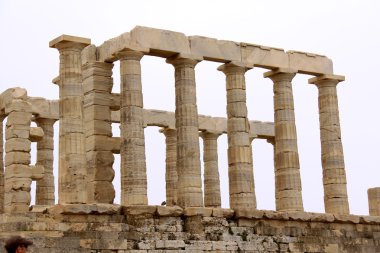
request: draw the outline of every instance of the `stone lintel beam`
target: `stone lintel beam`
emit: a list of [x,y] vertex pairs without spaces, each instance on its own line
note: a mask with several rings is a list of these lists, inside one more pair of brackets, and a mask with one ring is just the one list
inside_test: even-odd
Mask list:
[[242,62],[247,68],[258,67],[270,69],[283,68],[292,68],[297,69],[299,73],[316,75],[329,74],[333,74],[333,65],[331,60],[325,56],[311,53],[295,51],[285,51],[284,49],[242,42],[238,42],[222,40],[201,36],[186,36],[185,34],[172,31],[137,26],[130,32],[111,39],[105,42],[97,48],[98,61],[112,62],[117,60],[115,53],[126,48],[138,51],[143,50],[148,55],[169,58],[179,54],[187,55],[189,56],[194,55],[205,60],[224,63],[233,62]]
[[91,44],[91,40],[87,38],[74,36],[68,35],[63,34],[63,35],[57,37],[49,42],[49,47],[52,48],[62,49],[67,47],[71,47],[74,45],[81,47],[81,49]]

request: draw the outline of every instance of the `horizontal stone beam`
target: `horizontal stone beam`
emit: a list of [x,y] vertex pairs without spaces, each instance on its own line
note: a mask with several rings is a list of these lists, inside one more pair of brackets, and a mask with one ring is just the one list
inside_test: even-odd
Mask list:
[[[144,124],[147,126],[156,126],[168,128],[175,129],[175,114],[171,112],[156,110],[152,110],[144,109]],[[209,116],[199,115],[198,119],[199,123],[199,131],[206,131],[214,133],[227,133],[227,119],[220,117],[213,117]],[[264,139],[270,139],[274,138],[274,126],[273,122],[250,121],[250,137]],[[116,123],[120,123],[120,111],[112,111],[111,118],[112,122]]]
[[[59,120],[59,105],[58,100],[49,100],[37,97],[27,97],[26,100],[32,105],[32,112],[36,117]],[[172,129],[175,129],[175,116],[173,112],[170,112],[158,110],[144,109],[144,124],[147,126],[155,126],[164,127]],[[215,117],[199,115],[198,122],[199,120],[199,130],[204,131],[220,133],[227,133],[227,122],[226,118],[220,117]],[[254,138],[270,139],[274,137],[274,126],[272,122],[250,121],[250,136]],[[107,105],[113,110],[111,114],[111,121],[115,123],[120,123],[120,94],[112,94],[111,96],[107,96],[101,93],[98,97],[93,98],[103,105]],[[0,93],[0,98],[6,95],[7,97],[11,94],[17,98],[17,94],[22,95],[25,90],[20,88],[14,88],[13,90],[9,89],[1,94]],[[10,102],[12,100],[6,99],[6,101],[1,99],[0,103]]]
[[296,69],[300,73],[315,75],[329,74],[333,74],[333,65],[331,60],[325,56],[305,52],[291,51],[286,52],[282,49],[247,43],[222,40],[200,36],[187,36],[183,33],[138,26],[132,30],[119,36],[106,41],[95,50],[95,46],[91,45],[84,49],[82,55],[83,63],[94,61],[95,55],[98,61],[112,62],[117,60],[115,54],[124,50],[134,50],[141,51],[148,55],[167,58],[179,54],[186,57],[224,63],[229,62],[240,62],[249,68],[256,67],[260,67],[269,69],[284,68]]

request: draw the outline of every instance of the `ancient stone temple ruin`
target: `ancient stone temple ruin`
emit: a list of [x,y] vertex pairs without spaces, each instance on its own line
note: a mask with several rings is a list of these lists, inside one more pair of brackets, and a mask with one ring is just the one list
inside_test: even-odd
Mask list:
[[[59,100],[51,100],[29,96],[23,88],[9,88],[0,94],[0,135],[0,247],[10,235],[21,235],[32,239],[34,243],[29,252],[100,252],[104,253],[193,252],[367,252],[380,252],[380,188],[368,189],[369,216],[351,215],[349,209],[336,87],[345,77],[334,74],[332,61],[325,56],[295,51],[290,51],[253,44],[233,42],[198,36],[186,36],[181,33],[143,27],[137,27],[96,47],[86,38],[63,35],[52,40],[49,45],[60,52],[59,76],[52,81],[59,86]],[[318,96],[325,213],[304,212],[303,204],[292,87],[292,80],[298,73],[314,76],[308,82],[318,87]],[[166,58],[166,62],[174,67],[175,112],[148,110],[143,107],[143,99],[140,61],[144,55]],[[218,69],[225,74],[227,98],[226,117],[221,118],[198,115],[196,99],[195,66],[201,61],[220,62]],[[159,126],[166,139],[166,206],[148,206],[144,127]],[[276,210],[257,210],[256,205],[251,143],[254,138],[265,139],[273,145],[274,154]],[[251,121],[247,116],[245,73],[254,67],[269,69],[263,76],[273,81],[274,98],[274,123]],[[229,208],[222,208],[218,167],[218,151],[217,140],[220,135],[228,135]],[[113,64],[120,60],[120,94],[112,93],[113,78]],[[115,188],[112,182],[116,168],[120,168],[121,197],[120,204],[115,204]],[[199,138],[203,138],[204,188],[202,185]],[[31,164],[31,142],[37,142],[37,163]],[[31,206],[31,183],[36,180],[36,204]],[[120,123],[120,137],[113,136],[111,123]],[[59,124],[59,139],[54,140],[54,123]],[[59,157],[53,157],[54,142],[59,143]],[[54,177],[58,177],[58,199],[55,199]],[[121,164],[114,164],[114,154],[120,154]],[[59,159],[58,168],[53,169],[53,159]]]

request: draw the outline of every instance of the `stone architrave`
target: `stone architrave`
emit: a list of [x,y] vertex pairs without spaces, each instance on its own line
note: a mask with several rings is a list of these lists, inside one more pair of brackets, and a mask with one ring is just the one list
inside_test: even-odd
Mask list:
[[177,134],[176,129],[164,128],[159,131],[165,135],[166,141],[165,139],[166,145],[166,171],[165,175],[166,183],[166,206],[172,206],[177,205],[177,184],[178,178],[176,166],[177,156]]
[[334,75],[323,75],[309,79],[309,83],[317,86],[319,95],[318,97],[320,128],[320,132],[322,159],[324,194],[325,210],[327,213],[342,214],[349,214],[349,206],[347,192],[347,185],[344,159],[343,148],[341,140],[341,135],[339,113],[337,93],[336,87],[339,82],[344,81],[344,76]]
[[0,116],[0,213],[3,213],[4,211],[4,163],[3,156],[4,158],[3,143],[3,137],[4,139],[3,132],[3,121],[5,117],[1,115]]
[[121,205],[148,205],[147,192],[147,180],[145,154],[144,120],[143,117],[143,99],[141,77],[141,66],[140,61],[144,53],[137,51],[123,51],[116,54],[120,61],[121,88],[120,86],[121,96],[120,112],[121,116],[120,128],[121,134],[121,145],[120,149],[121,161]]
[[203,201],[200,158],[199,137],[198,112],[196,100],[195,66],[200,61],[196,59],[184,58],[178,56],[173,58],[167,59],[167,63],[172,64],[175,69],[175,104],[176,106],[175,113],[177,136],[177,174],[178,172],[177,197],[178,205],[182,207],[203,207]]
[[39,127],[43,130],[44,134],[43,138],[37,144],[37,165],[42,165],[44,168],[44,177],[36,182],[36,205],[55,205],[55,198],[54,191],[55,191],[53,170],[54,133],[54,124],[57,120],[53,119],[37,118],[35,121],[38,127]]
[[295,119],[294,110],[294,105],[292,87],[292,80],[296,74],[296,71],[289,69],[279,69],[265,73],[264,76],[269,78],[273,81],[274,99],[274,108],[275,140],[275,175],[276,211],[303,211],[302,191],[299,160]]
[[89,39],[78,37],[63,35],[53,40],[49,43],[50,47],[58,49],[60,54],[59,83],[59,125],[59,168],[58,179],[59,183],[58,187],[59,197],[58,204],[64,204],[87,203],[87,180],[84,125],[83,106],[83,92],[82,81],[81,58],[81,50],[92,42]]
[[111,111],[109,102],[113,85],[112,72],[113,64],[102,62],[90,62],[82,66],[83,85],[84,93],[84,122],[86,142],[87,175],[88,189],[88,203],[106,203],[113,204],[115,196],[115,190],[112,183],[115,173],[113,168],[114,158],[112,150],[113,145],[99,145],[104,140],[110,140],[112,137]]
[[222,133],[214,133],[203,131],[200,135],[204,142],[204,146],[203,144],[204,150],[203,154],[204,168],[204,203],[205,207],[221,207],[221,203],[220,182],[218,164],[218,152],[217,139]]
[[256,200],[253,173],[252,150],[250,142],[250,138],[249,134],[250,130],[246,101],[246,90],[245,77],[246,67],[239,63],[228,63],[219,67],[218,70],[222,71],[226,76],[227,106],[227,124],[228,146],[229,183],[230,205],[230,209],[243,209],[245,208],[256,209]]

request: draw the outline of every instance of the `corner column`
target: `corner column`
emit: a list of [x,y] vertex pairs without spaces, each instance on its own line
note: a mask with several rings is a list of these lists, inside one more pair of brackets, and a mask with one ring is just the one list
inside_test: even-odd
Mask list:
[[166,183],[166,206],[172,206],[177,205],[177,184],[178,178],[176,165],[177,157],[177,134],[176,129],[164,128],[159,131],[164,134],[166,138],[165,140],[166,144],[166,171],[165,175]]
[[4,137],[3,128],[3,122],[5,117],[2,115],[0,115],[0,214],[4,212],[4,158],[3,141]]
[[144,53],[137,51],[124,51],[118,53],[117,56],[120,60],[121,88],[120,86],[121,96],[120,115],[121,119],[120,123],[121,141],[120,153],[121,157],[121,205],[148,205],[147,190],[147,184],[144,129],[143,108],[143,99],[141,77],[141,66],[140,61]]
[[217,138],[222,134],[218,133],[213,133],[204,131],[200,135],[204,142],[204,150],[203,154],[204,168],[204,203],[205,207],[221,207],[220,181],[218,166],[218,155]]
[[324,75],[309,79],[309,83],[317,86],[319,95],[318,97],[320,128],[320,132],[322,159],[323,174],[324,194],[325,210],[327,213],[342,214],[349,214],[349,206],[347,193],[346,178],[343,150],[341,139],[341,135],[339,113],[337,93],[336,87],[339,82],[344,81],[344,76],[332,75]]
[[44,177],[41,179],[36,181],[36,205],[55,205],[55,197],[54,193],[55,189],[54,184],[53,165],[54,155],[54,123],[57,121],[54,119],[38,118],[34,121],[36,121],[37,126],[42,129],[44,134],[42,139],[37,142],[37,165],[42,165],[44,168]]
[[292,86],[292,80],[297,72],[289,69],[278,69],[276,70],[265,73],[264,76],[269,78],[273,81],[274,99],[274,113],[275,135],[275,164],[276,206],[276,211],[303,211],[302,190],[300,172],[299,158],[297,142],[297,137],[295,119]]
[[227,63],[217,68],[221,71],[226,75],[227,107],[227,125],[228,145],[229,183],[230,205],[230,209],[256,209],[256,201],[253,174],[252,149],[249,134],[250,128],[246,103],[246,95],[245,72],[249,69],[239,63]]
[[167,62],[173,65],[175,69],[175,91],[176,99],[175,103],[176,107],[175,112],[177,136],[177,167],[178,179],[177,190],[178,188],[177,197],[178,205],[182,207],[203,207],[203,200],[201,174],[199,139],[198,114],[196,99],[195,67],[199,60],[187,58],[176,57],[167,60]]
[[59,118],[60,129],[59,138],[59,171],[58,175],[59,179],[58,196],[59,194],[59,204],[64,204],[87,203],[87,178],[85,148],[85,138],[83,120],[83,93],[82,82],[81,59],[81,50],[92,42],[89,39],[78,37],[63,35],[49,42],[50,47],[58,49],[60,54],[59,85],[59,109],[60,107]]

